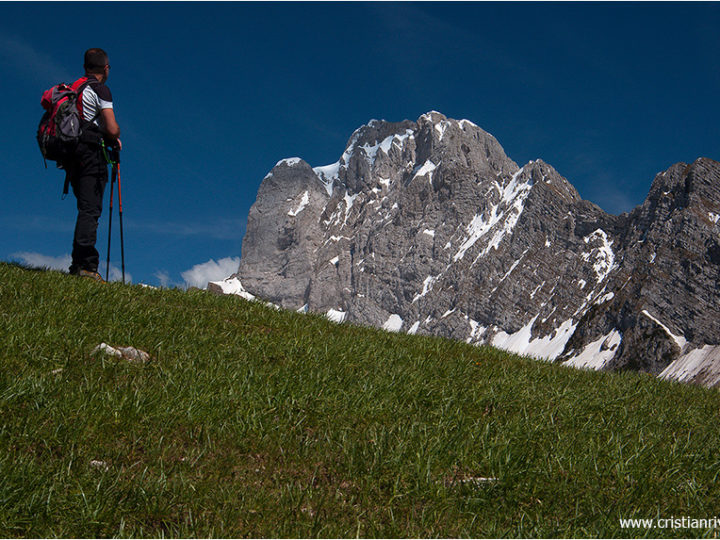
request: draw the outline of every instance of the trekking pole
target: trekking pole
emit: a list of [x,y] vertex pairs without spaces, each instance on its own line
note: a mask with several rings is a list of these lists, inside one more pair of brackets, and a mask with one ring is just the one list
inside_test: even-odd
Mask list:
[[116,176],[116,170],[114,165],[112,169],[111,182],[110,198],[109,207],[109,220],[108,237],[107,250],[106,273],[106,281],[109,281],[110,250],[111,244],[111,229],[112,225],[113,205],[113,198],[114,184]]
[[117,160],[114,167],[115,167],[117,179],[118,187],[119,218],[120,220],[120,231],[121,253],[122,282],[125,285],[125,272],[124,249],[123,226],[123,215],[122,204],[121,185],[121,181],[119,165],[120,161],[119,156],[119,149],[117,155]]

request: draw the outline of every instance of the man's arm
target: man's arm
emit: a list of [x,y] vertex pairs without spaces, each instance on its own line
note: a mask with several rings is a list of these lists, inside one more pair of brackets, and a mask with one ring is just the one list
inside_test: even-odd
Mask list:
[[105,134],[111,138],[117,141],[119,149],[122,149],[122,144],[119,138],[120,134],[120,129],[115,117],[113,108],[105,108],[101,110]]

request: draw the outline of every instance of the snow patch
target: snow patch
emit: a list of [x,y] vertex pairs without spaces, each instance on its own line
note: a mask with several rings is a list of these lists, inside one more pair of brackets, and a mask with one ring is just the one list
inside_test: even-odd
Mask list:
[[325,315],[330,321],[338,323],[343,323],[347,317],[347,313],[339,310],[331,309]]
[[614,268],[615,259],[615,255],[611,248],[614,242],[608,240],[606,232],[601,229],[598,229],[583,239],[586,244],[594,240],[601,240],[602,244],[599,248],[594,248],[591,252],[582,254],[582,258],[588,263],[592,257],[594,259],[593,268],[597,276],[597,282],[601,283]]
[[[393,145],[401,147],[406,140],[413,138],[413,130],[407,129],[403,134],[395,134],[387,137],[382,141],[373,145],[367,143],[359,147],[356,146],[361,133],[362,128],[358,128],[354,133],[346,149],[339,160],[332,164],[313,168],[313,170],[323,184],[329,196],[332,196],[334,182],[340,180],[340,173],[341,169],[347,169],[349,163],[352,157],[358,148],[362,149],[366,159],[371,166],[375,163],[379,150],[388,155]],[[381,183],[387,182],[389,186],[389,179],[381,179]],[[371,126],[378,121],[373,120],[367,125]]]
[[433,121],[433,115],[437,115],[444,116],[441,112],[434,110],[432,110],[425,113],[418,119],[421,120],[427,120],[427,121],[432,123]]
[[492,339],[492,345],[505,350],[519,354],[522,354],[526,352],[530,344],[532,327],[534,324],[538,316],[536,315],[529,323],[513,334],[508,334],[503,331],[498,332]]
[[466,341],[467,343],[471,343],[481,336],[484,335],[488,328],[480,325],[476,320],[470,319],[466,316],[466,320],[467,319],[470,326],[471,331],[469,336]]
[[423,234],[425,234],[434,238],[435,236],[435,231],[433,230],[425,229],[423,232]]
[[458,251],[453,258],[453,261],[456,262],[464,257],[465,253],[483,236],[486,234],[499,219],[492,220],[495,218],[495,207],[493,210],[493,215],[490,221],[486,223],[484,215],[475,215],[471,221],[467,228],[468,235],[466,239],[460,247]]
[[410,328],[408,331],[408,334],[413,335],[415,335],[420,325],[420,321],[416,321]]
[[545,337],[532,339],[532,328],[538,316],[537,314],[528,324],[513,334],[508,334],[503,331],[498,332],[492,339],[492,345],[508,351],[541,359],[553,360],[561,354],[577,326],[572,319],[565,321],[555,330]]
[[402,327],[404,320],[397,314],[392,314],[383,325],[383,329],[387,331],[394,332],[399,332]]
[[528,249],[526,249],[518,260],[516,260],[508,271],[500,280],[500,282],[503,282],[514,270],[521,261],[525,255],[529,251],[529,247]]
[[343,226],[346,224],[350,211],[355,201],[359,194],[350,195],[346,192],[344,197],[345,207],[345,216]]
[[443,138],[448,126],[448,122],[446,121],[442,121],[434,125],[434,129],[438,134],[439,139],[441,142]]
[[309,192],[305,191],[302,196],[301,200],[298,207],[294,210],[290,210],[288,213],[288,216],[294,217],[298,215],[301,211],[305,209],[309,202]]
[[333,235],[327,240],[326,239],[325,245],[329,242],[337,242],[343,240],[351,240],[351,237]]
[[[381,151],[386,155],[388,155],[393,145],[401,147],[404,142],[413,135],[413,131],[411,129],[407,129],[403,134],[394,134],[387,137],[380,142],[373,145],[367,143],[359,147],[359,148],[363,150],[367,161],[371,166],[375,164],[379,150]],[[346,152],[343,156],[343,160],[345,164],[349,163],[350,158],[354,150],[349,152]]]
[[434,164],[429,158],[420,168],[418,168],[413,177],[413,179],[420,177],[428,176],[428,181],[432,184],[432,177],[434,172],[437,168],[438,165]]
[[683,335],[676,335],[671,332],[667,326],[662,323],[656,318],[649,314],[647,310],[643,310],[642,313],[661,327],[662,327],[667,334],[673,339],[680,349],[681,351],[686,347],[687,341]]
[[[500,185],[496,186],[501,194],[501,199],[498,204],[493,206],[489,213],[476,214],[466,229],[467,237],[453,258],[454,263],[463,258],[465,254],[476,242],[494,229],[495,233],[493,237],[476,258],[473,264],[481,257],[485,255],[493,248],[497,249],[505,236],[513,230],[524,208],[524,203],[532,186],[532,181],[519,183],[519,178],[524,170],[520,169],[513,176],[509,184],[502,189]],[[496,228],[498,224],[502,225]]]
[[216,285],[221,288],[223,294],[239,296],[247,300],[252,301],[256,299],[256,297],[245,290],[241,282],[238,278],[234,277],[219,281],[212,281],[208,283]]
[[436,276],[429,276],[424,280],[423,285],[423,291],[415,296],[412,302],[414,303],[418,300],[426,295],[430,291],[431,291],[434,285],[437,281],[439,279],[440,275]]
[[332,197],[334,184],[335,180],[339,180],[340,163],[339,162],[327,166],[314,168],[313,170],[323,185],[329,197]]
[[302,159],[298,157],[291,157],[293,158],[289,158],[283,159],[278,162],[277,161],[276,167],[284,164],[285,165],[289,167],[292,167],[298,164],[302,161]]
[[610,333],[587,345],[580,354],[563,363],[563,365],[579,368],[593,369],[598,370],[602,369],[607,363],[613,359],[620,343],[622,342],[622,334],[616,330],[612,330]]
[[544,280],[541,284],[536,287],[534,291],[530,294],[530,298],[533,299],[534,299],[534,297],[540,289],[544,286],[546,282]]
[[681,382],[688,382],[692,381],[699,375],[703,374],[702,384],[708,387],[716,386],[720,381],[720,346],[714,345],[705,345],[704,347],[693,350],[677,359],[667,366],[659,376],[660,379],[675,380]]

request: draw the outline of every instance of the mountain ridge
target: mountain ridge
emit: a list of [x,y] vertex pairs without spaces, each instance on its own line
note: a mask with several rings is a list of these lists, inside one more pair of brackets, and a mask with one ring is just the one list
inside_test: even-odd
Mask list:
[[578,367],[601,369],[628,369],[715,386],[720,378],[717,346],[719,305],[713,294],[720,279],[720,203],[720,164],[707,158],[676,164],[654,178],[646,201],[630,212],[615,217],[582,198],[572,184],[542,159],[518,167],[494,137],[469,120],[452,120],[433,110],[415,121],[389,122],[374,120],[354,131],[337,163],[314,168],[299,158],[281,160],[264,179],[250,213],[238,273],[214,287],[224,290],[234,278],[243,290],[286,308],[323,312],[335,320],[381,327],[395,331],[439,335],[478,344],[484,343]]

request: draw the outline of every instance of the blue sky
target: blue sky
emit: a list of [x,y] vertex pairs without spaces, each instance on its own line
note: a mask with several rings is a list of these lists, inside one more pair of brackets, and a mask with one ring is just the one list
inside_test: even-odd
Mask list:
[[[492,133],[519,166],[538,158],[550,163],[587,198],[613,214],[630,210],[644,200],[655,174],[680,161],[690,162],[699,157],[720,157],[720,3],[142,3],[0,3],[0,75],[4,108],[0,136],[0,259],[64,265],[70,252],[75,213],[74,197],[60,200],[63,173],[50,166],[45,170],[34,136],[41,113],[41,92],[59,81],[71,82],[82,75],[82,55],[88,47],[102,47],[110,54],[110,81],[124,146],[121,170],[127,271],[135,282],[172,285],[200,284],[209,277],[235,271],[248,214],[263,176],[282,158],[300,156],[315,167],[336,162],[353,130],[372,119],[413,120],[433,109],[455,119],[467,118]],[[107,193],[98,242],[103,276],[107,241]],[[112,261],[120,266],[118,221],[115,213]]]

